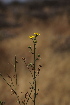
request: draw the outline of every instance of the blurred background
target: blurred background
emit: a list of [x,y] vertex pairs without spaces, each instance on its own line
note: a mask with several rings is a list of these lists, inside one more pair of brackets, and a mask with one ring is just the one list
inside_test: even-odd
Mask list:
[[[39,94],[36,99],[36,104],[39,105],[70,105],[70,0],[0,0],[0,73],[2,73],[3,77],[10,83],[11,83],[10,78],[8,78],[7,74],[9,74],[12,78],[15,85],[15,79],[13,78],[14,72],[14,63],[15,55],[17,56],[17,60],[18,62],[17,66],[18,84],[17,90],[18,94],[20,97],[20,101],[24,100],[25,94],[25,93],[30,91],[29,89],[30,85],[29,82],[32,82],[32,77],[29,71],[21,58],[24,57],[26,58],[26,62],[27,64],[31,62],[33,62],[33,56],[29,51],[28,46],[32,46],[33,49],[33,44],[31,39],[29,39],[29,36],[36,32],[36,33],[40,33],[41,35],[37,37],[36,54],[40,54],[41,56],[41,60],[36,61],[36,72],[39,67],[39,63],[40,65],[41,63],[42,67],[39,74],[40,74],[37,78],[37,90],[39,87]],[[15,94],[11,95],[11,93],[12,93],[10,88],[2,78],[0,75],[0,100],[5,102],[5,105],[19,105],[16,101],[17,99]],[[33,103],[30,99],[28,105],[33,105]],[[33,98],[33,93],[32,96]]]

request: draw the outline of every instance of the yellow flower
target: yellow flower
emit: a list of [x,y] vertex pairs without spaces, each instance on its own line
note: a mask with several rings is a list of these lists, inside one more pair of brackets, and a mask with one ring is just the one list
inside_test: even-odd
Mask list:
[[33,34],[40,35],[39,33],[35,33]]
[[31,39],[36,36],[29,36],[30,40]]

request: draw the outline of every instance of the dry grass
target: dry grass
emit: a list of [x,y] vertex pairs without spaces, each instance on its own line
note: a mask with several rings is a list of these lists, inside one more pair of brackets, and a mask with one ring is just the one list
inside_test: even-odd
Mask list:
[[[68,21],[67,14],[60,16],[53,17],[55,18],[48,19],[48,23],[47,21],[44,22],[41,20],[33,18],[30,22],[25,21],[23,27],[19,28],[14,28],[16,29],[10,28],[2,29],[19,35],[16,37],[7,39],[0,42],[0,71],[7,80],[9,81],[9,80],[6,74],[7,73],[11,75],[14,74],[14,69],[12,65],[8,65],[8,62],[10,62],[14,64],[14,58],[15,54],[17,55],[18,65],[17,64],[18,80],[19,85],[18,90],[19,95],[23,101],[24,97],[24,93],[23,95],[19,92],[23,91],[25,94],[28,90],[29,92],[29,83],[31,80],[31,76],[29,72],[21,58],[21,57],[25,57],[27,62],[28,63],[32,61],[33,61],[33,59],[32,55],[28,52],[30,50],[27,48],[30,44],[31,46],[33,45],[31,41],[28,37],[29,35],[33,35],[34,32],[37,32],[41,34],[37,39],[38,40],[37,47],[37,53],[39,53],[40,54],[42,59],[36,63],[38,68],[38,64],[40,64],[43,66],[40,72],[40,76],[37,79],[37,87],[40,89],[39,94],[37,97],[37,104],[40,105],[70,105],[70,29],[70,25]],[[10,89],[2,79],[0,76],[0,100],[7,102],[4,104],[7,105],[17,105],[16,100],[15,102],[16,98],[15,95],[12,95],[11,97],[11,93]],[[29,105],[32,105],[32,103],[30,100]]]

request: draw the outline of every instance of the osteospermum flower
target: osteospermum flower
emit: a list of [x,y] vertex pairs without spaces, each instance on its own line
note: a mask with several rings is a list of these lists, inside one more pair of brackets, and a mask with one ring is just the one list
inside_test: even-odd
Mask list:
[[40,35],[39,33],[35,33],[33,34]]
[[29,36],[30,40],[31,39],[36,36]]

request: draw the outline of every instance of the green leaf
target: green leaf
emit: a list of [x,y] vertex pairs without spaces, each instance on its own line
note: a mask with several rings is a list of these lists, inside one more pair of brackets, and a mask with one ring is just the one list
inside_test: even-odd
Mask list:
[[34,64],[31,63],[28,64],[29,66]]
[[29,46],[27,47],[31,49],[31,46]]
[[38,54],[38,57],[40,57],[40,54]]
[[35,43],[37,43],[37,40],[32,41]]
[[35,60],[40,60],[38,58]]

